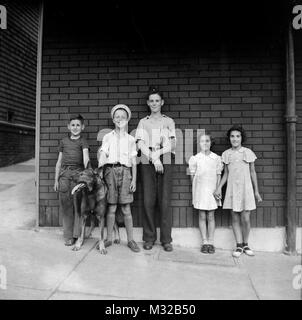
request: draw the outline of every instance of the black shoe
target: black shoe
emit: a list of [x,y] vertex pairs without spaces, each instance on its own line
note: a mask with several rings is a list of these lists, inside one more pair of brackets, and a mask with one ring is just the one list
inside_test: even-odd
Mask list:
[[208,244],[208,253],[210,254],[214,254],[215,252],[215,247],[214,246],[210,244],[209,246]]
[[201,252],[205,254],[209,253],[208,252],[208,245],[207,244],[203,244],[201,248]]
[[173,251],[173,247],[171,243],[167,243],[163,244],[163,247],[165,251],[169,252]]
[[151,242],[147,241],[143,244],[143,248],[146,250],[151,250],[153,246],[154,242]]

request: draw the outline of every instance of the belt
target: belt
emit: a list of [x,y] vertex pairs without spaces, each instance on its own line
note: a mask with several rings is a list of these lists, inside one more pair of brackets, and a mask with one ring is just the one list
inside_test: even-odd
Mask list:
[[108,163],[104,166],[111,167],[121,167],[122,166],[128,168],[128,167],[123,164],[122,164],[119,162],[115,163]]
[[62,169],[73,170],[83,170],[84,168],[80,166],[72,165],[64,165],[63,164]]

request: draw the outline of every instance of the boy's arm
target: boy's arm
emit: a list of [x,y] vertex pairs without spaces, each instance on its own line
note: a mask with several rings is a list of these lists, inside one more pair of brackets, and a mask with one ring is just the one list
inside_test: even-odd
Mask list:
[[59,154],[55,169],[55,178],[54,191],[58,191],[58,184],[60,169],[61,169],[62,157],[63,153],[61,152],[59,152]]
[[101,150],[99,150],[98,153],[98,166],[99,168],[104,166],[106,163],[106,159],[107,157],[105,152]]
[[88,148],[84,148],[83,151],[83,156],[84,168],[86,169],[90,160],[89,157],[89,150]]
[[255,168],[255,165],[253,161],[251,164],[250,162],[250,173],[253,186],[254,187],[255,197],[259,203],[260,202],[262,201],[261,195],[260,197],[258,185],[257,176]]
[[133,192],[137,191],[136,190],[136,184],[137,174],[137,170],[136,157],[132,157],[132,180],[130,186],[130,190]]

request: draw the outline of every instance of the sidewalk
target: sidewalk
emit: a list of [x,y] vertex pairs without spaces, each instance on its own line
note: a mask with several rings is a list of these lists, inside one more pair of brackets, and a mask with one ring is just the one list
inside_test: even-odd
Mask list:
[[34,229],[34,182],[33,161],[0,169],[0,264],[7,269],[7,290],[0,289],[0,299],[100,299],[104,300],[143,299],[198,299],[301,299],[300,291],[292,288],[293,275],[292,270],[295,265],[301,264],[301,256],[287,256],[282,254],[257,252],[255,257],[243,256],[239,259],[233,259],[229,250],[219,250],[213,255],[202,255],[198,250],[178,247],[174,246],[174,251],[170,253],[164,251],[158,244],[150,251],[142,251],[137,254],[130,251],[125,242],[108,248],[108,255],[101,255],[95,248],[97,241],[98,229],[94,233],[94,238],[86,240],[82,249],[76,253],[63,245],[61,230],[46,228]]

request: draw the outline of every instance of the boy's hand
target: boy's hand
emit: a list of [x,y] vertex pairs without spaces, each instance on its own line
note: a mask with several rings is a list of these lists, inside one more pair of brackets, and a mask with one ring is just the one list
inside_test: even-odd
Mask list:
[[131,192],[135,192],[136,190],[136,182],[133,180],[132,179],[130,186],[130,190]]
[[155,151],[151,152],[151,158],[153,165],[160,157],[160,151]]
[[54,187],[54,191],[57,192],[58,190],[59,185],[58,181],[55,181]]
[[259,193],[260,192],[255,192],[255,197],[258,203],[262,202],[262,199]]
[[160,160],[159,159],[154,162],[155,171],[159,173],[163,174],[164,170],[164,168]]

